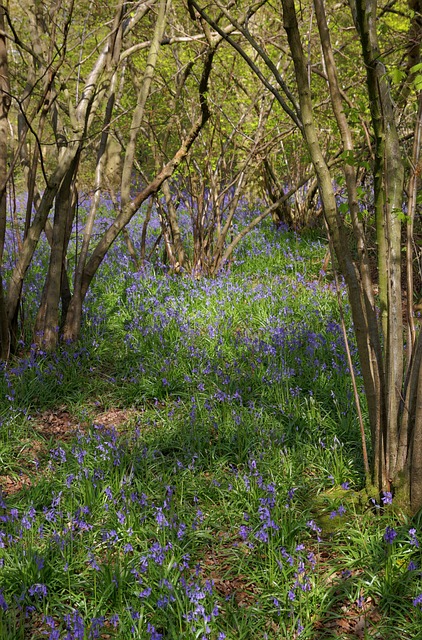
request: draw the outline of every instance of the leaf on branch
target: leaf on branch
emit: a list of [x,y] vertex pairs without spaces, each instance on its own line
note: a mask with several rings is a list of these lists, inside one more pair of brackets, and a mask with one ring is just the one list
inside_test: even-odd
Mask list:
[[403,79],[405,78],[406,74],[406,72],[401,69],[394,67],[388,71],[388,74],[391,80],[392,84],[400,84]]

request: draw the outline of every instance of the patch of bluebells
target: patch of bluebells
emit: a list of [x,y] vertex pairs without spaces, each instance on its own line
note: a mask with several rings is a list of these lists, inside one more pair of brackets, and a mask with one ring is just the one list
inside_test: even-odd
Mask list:
[[[236,279],[224,271],[215,279],[178,278],[146,264],[140,273],[120,267],[130,262],[123,244],[119,239],[104,261],[104,271],[113,275],[110,288],[115,295],[111,310],[104,301],[97,299],[96,283],[88,294],[86,311],[89,325],[97,329],[98,322],[124,333],[122,339],[132,354],[129,371],[125,371],[125,385],[132,386],[134,399],[141,397],[147,388],[154,397],[174,396],[178,393],[204,392],[210,385],[216,390],[212,399],[216,406],[223,404],[233,410],[233,421],[241,421],[241,414],[232,406],[245,404],[252,388],[270,388],[288,380],[291,397],[302,398],[319,386],[319,377],[323,379],[321,391],[329,378],[348,377],[341,327],[335,319],[322,313],[315,292],[321,288],[315,279],[306,276],[306,261],[300,253],[301,236],[289,237],[284,230],[275,232],[270,228],[268,232],[254,232],[240,261],[250,252],[255,257],[273,255],[277,250],[294,270],[295,279],[274,273],[269,281],[256,282],[256,275],[236,272]],[[34,349],[26,363],[21,365],[27,371],[56,380],[71,366],[78,362],[96,365],[96,349],[66,349],[50,359],[48,374],[45,355]],[[295,313],[288,297],[295,296],[298,287],[310,297],[300,308],[302,320],[297,323],[291,321]],[[101,232],[113,220],[114,210],[106,211],[110,204],[107,199],[95,225]],[[6,374],[9,396],[17,398],[22,371]],[[240,319],[241,331],[231,314],[234,298],[245,301],[245,317]],[[234,225],[242,225],[255,214],[242,206],[236,211]],[[227,359],[222,338],[227,333],[236,344],[235,357]],[[151,249],[159,232],[159,219],[155,210],[149,226],[153,237]],[[54,463],[64,464],[62,447],[57,447]],[[254,309],[259,320],[257,327],[248,328],[250,320],[254,318]],[[142,215],[133,220],[132,231],[143,222]],[[83,466],[84,450],[79,448],[77,455],[79,464]],[[119,465],[120,452],[113,452],[113,463]],[[193,425],[199,415],[192,401]],[[209,343],[203,340],[204,326],[209,334]],[[135,232],[133,240],[136,247],[139,240]],[[218,409],[212,421],[218,424]],[[319,241],[314,244],[320,252]]]
[[[186,399],[191,433],[195,434],[206,422],[216,440],[225,438],[221,416],[227,414],[235,432],[248,420],[257,425],[255,435],[262,448],[281,436],[263,426],[259,399],[287,383],[294,408],[310,396],[325,395],[325,388],[348,373],[340,325],[335,318],[320,312],[320,286],[306,275],[306,264],[296,247],[301,241],[299,235],[290,247],[280,231],[273,239],[255,232],[233,261],[236,279],[223,272],[214,280],[172,277],[164,266],[146,267],[135,274],[117,241],[103,265],[113,273],[113,311],[97,299],[95,285],[87,297],[87,319],[95,330],[94,347],[107,327],[122,333],[121,343],[131,354],[122,387],[126,393],[133,388],[133,398],[155,398],[158,412],[160,400],[169,398],[177,421],[177,394]],[[215,637],[219,600],[211,581],[193,566],[187,551],[191,539],[200,538],[206,516],[198,501],[188,513],[178,513],[173,495],[178,489],[160,485],[159,477],[153,490],[132,480],[146,459],[159,462],[152,449],[141,453],[136,437],[130,444],[120,438],[116,430],[97,425],[87,434],[78,433],[73,447],[57,446],[50,451],[49,470],[59,479],[66,469],[63,487],[58,487],[44,509],[21,511],[12,509],[0,515],[6,531],[0,531],[0,548],[20,550],[29,542],[51,550],[73,580],[82,568],[100,579],[108,572],[114,576],[113,557],[121,557],[128,576],[126,585],[136,596],[127,611],[112,614],[108,622],[116,630],[126,612],[135,627],[140,618],[139,607],[144,606],[151,612],[145,628],[152,640],[163,638],[161,618],[178,602],[183,602],[183,618],[189,631],[200,638]],[[250,512],[236,529],[234,543],[240,538],[252,554],[256,548],[262,562],[273,542],[276,546],[283,516],[294,518],[297,488],[281,489],[258,469],[259,461],[251,457],[244,474],[240,465],[229,483],[215,481],[214,487],[228,496],[241,488]],[[95,349],[64,349],[59,356],[46,360],[46,354],[35,348],[13,368],[1,371],[9,405],[16,407],[21,382],[29,373],[41,384],[62,381],[63,367],[96,366]],[[288,600],[292,609],[311,589],[316,557],[302,545],[296,545],[290,554],[284,547],[277,551],[277,561],[289,571]],[[44,619],[53,640],[64,630],[66,640],[99,636],[106,622],[102,617],[83,620],[81,613],[75,610],[60,620]],[[240,264],[249,255],[266,259],[276,248],[287,262],[289,275],[277,273],[256,283],[256,274],[241,273]],[[174,463],[176,474],[192,476],[202,462],[192,449]],[[27,590],[36,605],[51,595],[46,584],[31,581]],[[279,414],[290,420],[289,409],[270,399],[265,408],[272,423]],[[296,323],[290,297],[306,292],[299,311],[303,320]],[[84,549],[82,565],[74,569],[69,550],[80,546]],[[243,303],[243,316],[233,319],[231,312],[233,298]],[[321,530],[312,519],[306,523],[311,536],[321,542]],[[158,220],[152,220],[153,239],[148,239],[150,249],[159,233]],[[127,447],[131,452],[132,469],[119,472],[126,464]],[[8,610],[8,596],[0,592],[0,609]],[[228,358],[223,343],[227,334],[233,351]],[[244,211],[234,223],[240,227],[247,219]],[[296,619],[294,633],[302,633],[301,621]],[[105,228],[110,221],[105,215],[97,224]],[[33,560],[37,570],[42,571],[42,560]],[[416,546],[416,534],[409,533],[411,545]],[[93,508],[99,495],[101,511]],[[225,634],[220,632],[217,640],[224,640]],[[115,576],[111,583],[118,589]],[[343,515],[339,506],[335,515]]]
[[[291,582],[286,586],[287,590],[287,603],[289,606],[290,612],[289,616],[295,621],[295,611],[300,611],[302,606],[301,602],[313,588],[313,578],[316,566],[316,558],[313,551],[308,551],[303,543],[299,543],[291,554],[283,547],[280,548],[277,562],[283,577],[282,584],[288,576]],[[274,602],[278,615],[282,614],[279,599],[275,597]],[[302,629],[296,628],[295,630],[298,634],[304,630],[299,620],[295,623]]]

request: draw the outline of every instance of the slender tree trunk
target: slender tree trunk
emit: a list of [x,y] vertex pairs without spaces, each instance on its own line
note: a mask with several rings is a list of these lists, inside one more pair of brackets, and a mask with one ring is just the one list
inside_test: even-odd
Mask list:
[[41,301],[35,324],[35,342],[50,352],[57,346],[59,334],[59,308],[63,290],[65,274],[64,269],[68,238],[68,229],[72,224],[75,208],[75,188],[74,181],[78,163],[78,157],[75,157],[74,161],[63,181],[56,197],[54,219],[51,242],[50,261]]
[[409,425],[412,433],[410,451],[410,470],[408,471],[407,478],[410,484],[410,500],[412,513],[417,513],[422,507],[422,332],[421,330],[414,351],[416,363],[414,367],[413,386],[414,388],[409,406],[410,415]]
[[[0,5],[0,185],[6,181],[7,173],[7,165],[8,115],[11,102],[9,82],[6,39],[5,34],[5,19],[4,8]],[[4,189],[0,194],[0,359],[7,360],[9,355],[10,345],[10,334],[8,325],[6,303],[3,285],[2,269],[6,227],[6,190]]]
[[129,140],[127,144],[122,174],[121,187],[121,195],[122,209],[127,207],[131,199],[130,192],[132,181],[132,174],[135,155],[136,143],[141,125],[143,120],[146,102],[148,98],[158,59],[161,41],[163,36],[166,23],[169,4],[167,0],[160,0],[159,5],[159,9],[154,31],[142,80],[138,93],[136,107],[133,113],[130,130]]
[[317,131],[314,123],[312,102],[306,67],[306,62],[302,46],[293,0],[282,0],[283,8],[283,19],[294,63],[304,135],[316,173],[325,216],[338,262],[348,288],[352,314],[367,398],[369,417],[373,436],[374,458],[374,480],[380,489],[386,487],[388,483],[384,465],[378,468],[378,461],[386,459],[378,455],[385,450],[385,409],[382,392],[383,384],[383,373],[376,358],[376,346],[371,343],[364,300],[365,296],[361,282],[351,256],[343,223],[338,213],[330,172],[319,144]]
[[152,196],[149,201],[142,228],[141,236],[140,259],[140,265],[144,267],[146,256],[146,243],[147,231],[148,227],[151,217],[152,211],[154,204],[154,199]]
[[[363,308],[366,315],[367,328],[372,348],[370,354],[373,371],[382,370],[382,352],[378,334],[377,317],[373,292],[373,287],[364,233],[360,219],[360,215],[357,191],[356,171],[352,165],[346,162],[343,165],[347,189],[348,201],[359,260],[360,277],[364,303]],[[343,102],[339,85],[336,66],[332,49],[330,35],[325,13],[324,0],[314,0],[317,21],[328,80],[332,107],[338,126],[344,150],[351,153],[355,152],[351,131],[348,124],[343,107]],[[382,397],[381,379],[376,381],[377,389],[376,393],[378,398]],[[379,445],[373,437],[373,443],[376,449]]]
[[409,186],[408,187],[408,197],[406,253],[407,310],[407,325],[408,329],[407,344],[407,358],[410,360],[416,338],[416,329],[414,315],[414,293],[413,278],[414,238],[413,234],[418,192],[418,185],[421,181],[420,170],[420,162],[422,142],[422,90],[418,97],[418,109],[414,131],[414,140],[411,160]]
[[169,226],[171,230],[171,235],[175,261],[174,268],[177,272],[184,267],[185,255],[181,233],[177,218],[177,212],[169,186],[168,181],[164,181],[162,189],[166,202],[166,211],[167,213]]
[[386,70],[380,53],[377,36],[376,0],[356,0],[356,17],[367,74],[367,82],[373,127],[375,134],[375,153],[376,161],[374,177],[378,247],[378,269],[380,281],[382,324],[385,342],[386,416],[385,460],[387,483],[393,483],[398,489],[404,470],[398,463],[398,453],[403,387],[404,363],[403,345],[404,335],[401,281],[401,222],[404,186],[404,168],[394,114],[394,110]]

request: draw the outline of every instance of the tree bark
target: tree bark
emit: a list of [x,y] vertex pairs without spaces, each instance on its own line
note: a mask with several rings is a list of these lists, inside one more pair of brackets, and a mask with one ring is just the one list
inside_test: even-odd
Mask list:
[[36,319],[34,333],[34,341],[48,351],[54,350],[58,343],[59,331],[59,318],[60,312],[59,308],[63,290],[65,274],[65,261],[69,237],[68,230],[72,225],[76,203],[75,198],[75,177],[79,160],[77,155],[67,174],[64,178],[56,197],[54,218],[51,242],[51,248],[49,265],[41,302]]
[[[293,0],[282,0],[283,10],[283,21],[294,63],[304,135],[316,173],[325,216],[341,271],[347,284],[353,319],[367,397],[370,422],[373,434],[382,434],[381,427],[383,423],[384,408],[380,399],[380,388],[382,384],[382,375],[378,370],[374,347],[368,338],[368,327],[364,303],[364,294],[350,252],[344,226],[338,212],[330,173],[319,145],[317,131],[314,124],[312,102],[305,61]],[[372,443],[377,450],[382,449],[384,445],[381,438]]]
[[[0,185],[6,181],[7,173],[7,162],[8,150],[7,146],[8,134],[8,115],[11,103],[5,30],[5,15],[4,8],[0,5]],[[6,191],[2,190],[0,194],[0,359],[7,360],[9,355],[10,347],[10,333],[8,323],[2,272],[6,227]]]

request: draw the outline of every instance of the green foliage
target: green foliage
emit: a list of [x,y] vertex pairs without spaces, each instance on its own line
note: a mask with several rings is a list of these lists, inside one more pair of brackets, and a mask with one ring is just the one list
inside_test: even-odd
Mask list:
[[1,547],[0,631],[4,639],[58,637],[89,638],[100,632],[119,639],[160,637],[168,639],[279,637],[328,638],[329,634],[364,617],[367,630],[389,639],[398,627],[403,638],[417,637],[422,614],[412,603],[419,595],[416,565],[420,566],[419,523],[405,520],[392,504],[373,504],[359,492],[363,482],[358,432],[339,329],[336,298],[329,275],[317,282],[326,247],[321,238],[276,231],[268,224],[263,235],[251,235],[237,255],[231,271],[210,282],[116,268],[123,260],[118,245],[92,290],[82,344],[77,348],[65,346],[53,357],[34,352],[2,372],[1,385],[8,402],[1,415],[0,453],[9,466],[5,470],[19,490],[4,492],[1,510],[7,543]]
[[415,75],[414,76],[413,81],[416,93],[422,91],[422,73],[420,73],[422,70],[422,63],[419,63],[410,68],[410,72]]

